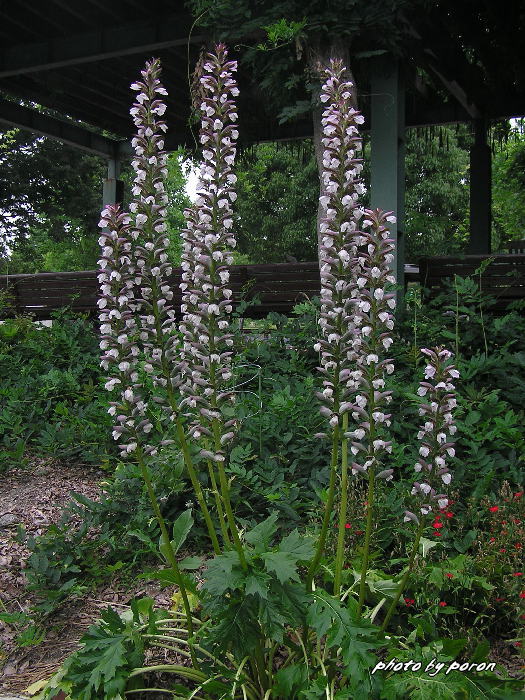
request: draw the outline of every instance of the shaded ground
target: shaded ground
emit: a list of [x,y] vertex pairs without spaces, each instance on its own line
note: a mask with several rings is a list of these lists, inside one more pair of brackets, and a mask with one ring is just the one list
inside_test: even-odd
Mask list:
[[[53,523],[58,522],[63,507],[67,504],[71,490],[93,499],[101,492],[97,483],[107,477],[106,473],[84,466],[65,465],[56,460],[32,457],[28,468],[12,470],[2,476],[2,487],[0,491],[0,612],[29,612],[34,599],[33,594],[27,590],[24,569],[29,550],[14,539],[18,524],[23,524],[28,534],[35,535],[41,534]],[[136,596],[149,595],[160,605],[169,607],[171,591],[152,584],[139,583],[132,589],[115,580],[96,591],[68,600],[45,621],[45,639],[38,645],[19,648],[16,643],[17,630],[13,626],[0,621],[0,694],[21,692],[35,681],[49,677],[69,654],[76,649],[78,641],[85,631],[100,615],[100,611],[110,604],[117,609]]]

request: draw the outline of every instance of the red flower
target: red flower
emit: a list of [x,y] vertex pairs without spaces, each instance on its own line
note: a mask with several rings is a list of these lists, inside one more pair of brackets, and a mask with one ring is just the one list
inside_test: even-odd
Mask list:
[[491,537],[489,541],[490,542],[492,543],[495,542],[495,538],[493,537]]
[[414,604],[416,600],[405,597],[404,599],[407,606],[410,606]]
[[489,508],[489,511],[495,513],[493,512],[498,512],[499,508],[498,506],[493,506]]
[[454,515],[455,514],[449,511],[448,510],[445,514],[446,517],[448,518],[452,518]]
[[364,530],[356,530],[355,533],[356,535],[360,535],[364,533]]
[[436,514],[435,519],[437,521],[441,520],[441,518],[442,516],[438,514]]
[[523,492],[518,492],[514,494],[514,499],[518,500],[519,499],[522,497],[524,492],[522,491]]
[[441,532],[439,530],[435,530],[432,534],[435,536],[441,536]]
[[444,601],[440,601],[439,604],[440,607],[446,607],[447,605],[448,604]]
[[523,573],[521,572],[516,572],[512,574],[514,577],[518,577],[523,575]]
[[497,597],[496,599],[495,597],[495,602],[501,602],[505,600],[505,598],[503,597]]
[[445,573],[445,576],[449,578],[453,578],[455,576],[451,573]]
[[522,548],[522,544],[518,542],[516,543],[514,544],[516,545],[514,545],[516,549],[520,549]]
[[515,644],[515,646],[520,647],[522,647],[522,643],[520,641],[516,641]]
[[349,529],[353,526],[349,523],[346,523],[345,526],[346,529]]
[[521,591],[523,592],[520,592],[519,597],[521,598],[525,598],[525,591]]
[[443,527],[443,523],[437,521],[433,523],[433,527],[438,529]]
[[505,548],[501,548],[499,551],[502,553],[505,553],[506,551],[506,549]]
[[516,524],[520,524],[521,522],[521,520],[516,518],[515,520],[514,518],[513,522]]

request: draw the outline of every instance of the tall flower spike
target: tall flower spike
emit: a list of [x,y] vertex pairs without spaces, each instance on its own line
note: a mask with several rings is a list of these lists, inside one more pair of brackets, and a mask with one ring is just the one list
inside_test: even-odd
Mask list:
[[[392,452],[391,442],[384,439],[384,429],[390,426],[390,416],[385,410],[391,399],[392,391],[385,391],[385,377],[394,371],[392,360],[384,357],[393,342],[391,335],[394,325],[393,310],[395,306],[395,296],[390,288],[396,281],[389,267],[393,259],[393,244],[386,224],[396,221],[391,212],[366,210],[358,240],[360,246],[357,259],[358,276],[356,283],[358,292],[354,300],[354,311],[352,321],[355,329],[354,338],[354,350],[356,358],[356,369],[352,371],[348,386],[354,393],[352,401],[352,416],[359,426],[345,435],[352,440],[350,449],[356,460],[352,465],[352,473],[365,473],[370,466],[378,467],[381,460],[381,453]],[[378,478],[392,479],[392,470],[388,469],[377,473]]]
[[[411,493],[416,498],[421,514],[426,515],[437,509],[445,508],[448,504],[448,497],[441,492],[444,485],[450,484],[452,476],[447,464],[447,459],[455,455],[453,436],[456,432],[452,413],[456,405],[454,379],[459,377],[459,372],[450,361],[453,353],[443,348],[421,349],[421,351],[428,359],[423,378],[417,393],[428,401],[420,406],[419,413],[424,419],[424,423],[420,427],[417,438],[422,442],[419,451],[419,458],[415,465],[415,471],[422,476],[413,486]],[[405,521],[417,519],[415,515],[407,511],[405,515]]]
[[364,212],[357,203],[360,194],[365,193],[365,187],[359,177],[363,167],[360,159],[356,157],[363,147],[356,127],[364,122],[363,118],[352,106],[352,83],[344,79],[344,67],[340,61],[332,60],[329,68],[325,70],[326,80],[322,88],[321,101],[327,104],[322,116],[323,138],[323,171],[322,176],[324,193],[319,200],[326,206],[326,216],[320,223],[321,238],[319,251],[321,284],[321,307],[319,323],[323,336],[314,347],[321,355],[320,371],[324,376],[322,392],[316,393],[322,404],[321,413],[327,418],[332,430],[339,426],[342,415],[349,409],[347,381],[351,375],[352,362],[354,358],[353,298],[357,295],[355,263],[359,241],[357,234],[358,223]]
[[238,134],[236,126],[237,114],[233,98],[239,93],[233,75],[237,67],[235,61],[228,61],[225,45],[218,45],[215,54],[208,54],[200,78],[204,96],[200,106],[202,118],[200,136],[204,160],[201,166],[196,201],[193,207],[186,211],[187,226],[183,233],[182,271],[183,319],[180,328],[183,335],[183,371],[185,382],[181,389],[187,396],[182,403],[197,412],[189,432],[195,439],[204,441],[202,455],[216,462],[223,462],[225,458],[223,447],[233,436],[232,421],[225,421],[221,409],[224,403],[233,399],[234,395],[228,388],[231,377],[231,348],[233,341],[228,331],[229,323],[228,317],[232,310],[232,291],[228,286],[229,272],[226,266],[233,263],[230,250],[237,244],[232,230],[233,222],[231,204],[237,198],[233,188],[236,178],[232,171],[236,151],[235,144]]
[[[172,399],[173,389],[180,385],[179,375],[171,376],[172,368],[179,369],[173,361],[178,355],[175,318],[176,313],[172,306],[173,294],[169,281],[172,270],[166,252],[169,242],[166,231],[166,209],[168,202],[164,181],[167,175],[167,155],[164,149],[164,135],[167,129],[166,124],[161,118],[167,109],[160,97],[168,94],[159,79],[161,70],[159,60],[149,61],[141,73],[142,79],[131,86],[138,94],[130,112],[138,133],[132,140],[135,156],[132,163],[135,173],[133,188],[134,200],[130,206],[135,225],[131,230],[131,236],[135,242],[134,249],[135,265],[134,280],[137,290],[137,301],[140,314],[140,337],[148,359],[144,368],[152,377],[154,387],[164,387]],[[167,401],[167,409],[174,421],[173,401]],[[159,403],[163,401],[162,395],[156,397]]]
[[118,399],[111,401],[108,411],[114,418],[113,438],[120,441],[119,446],[123,455],[134,452],[137,447],[137,429],[147,433],[153,428],[145,415],[146,405],[139,393],[137,366],[139,348],[135,341],[137,328],[134,316],[133,268],[131,262],[131,243],[129,239],[130,216],[121,212],[119,207],[111,205],[103,210],[99,225],[102,229],[99,239],[103,254],[98,262],[100,270],[98,276],[101,293],[98,302],[101,337],[100,348],[103,352],[100,366],[109,373],[105,386],[109,392],[117,392]]

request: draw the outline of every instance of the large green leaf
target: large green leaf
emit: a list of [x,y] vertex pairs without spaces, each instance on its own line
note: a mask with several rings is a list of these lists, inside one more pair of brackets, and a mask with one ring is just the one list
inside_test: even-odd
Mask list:
[[276,533],[278,516],[276,513],[273,513],[245,534],[245,540],[254,547],[255,551],[259,553],[267,549],[271,540]]
[[284,583],[291,580],[299,581],[296,564],[297,560],[296,557],[287,552],[278,551],[276,552],[267,552],[262,555],[265,565],[266,570],[275,574],[281,583]]
[[279,670],[274,677],[274,690],[277,696],[292,699],[299,688],[305,684],[308,674],[308,670],[305,663],[293,664]]
[[172,545],[176,553],[178,552],[184,543],[194,523],[192,515],[192,510],[188,509],[179,515],[173,524],[172,535]]

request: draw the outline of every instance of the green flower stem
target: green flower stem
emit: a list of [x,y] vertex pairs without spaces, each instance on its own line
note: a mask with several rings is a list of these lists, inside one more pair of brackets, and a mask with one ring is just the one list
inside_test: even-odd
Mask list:
[[257,675],[259,683],[261,690],[266,691],[268,688],[268,679],[266,669],[266,664],[264,652],[263,648],[261,645],[261,640],[262,636],[260,635],[257,643],[255,647],[255,664],[257,671]]
[[344,413],[342,421],[342,428],[343,438],[341,448],[341,499],[339,515],[338,533],[334,581],[334,596],[340,596],[341,581],[344,555],[344,545],[345,529],[347,515],[348,485],[348,440],[344,437],[344,433],[348,430],[348,413]]
[[[223,462],[219,461],[217,466],[222,500],[216,497],[216,502],[218,506],[219,519],[224,519],[222,511],[223,504],[231,536],[241,564],[244,570],[248,568],[231,505],[228,483]],[[210,384],[213,390],[210,401],[213,410],[220,411],[217,399],[218,390],[215,364],[210,362]],[[221,452],[220,431],[220,421],[214,417],[212,424],[214,443],[216,453]],[[218,332],[215,319],[212,319],[213,328],[209,329],[210,347],[210,355],[218,352],[215,342],[215,338]],[[212,260],[210,268],[210,278],[215,285],[219,286],[220,282],[217,278],[216,262]],[[217,203],[213,204],[213,219],[217,231],[221,228],[217,218],[220,214]],[[213,289],[209,297],[210,302],[217,301]],[[225,542],[229,541],[229,537]]]
[[[166,550],[168,560],[173,570],[177,584],[180,590],[186,617],[189,637],[193,637],[193,622],[187,593],[171,542],[170,537],[155,494],[148,466],[146,464],[143,457],[142,451],[140,448],[136,450],[136,456],[154,513],[159,525]],[[194,668],[198,670],[199,666],[192,643],[188,643],[192,661]]]
[[367,503],[367,517],[363,557],[361,569],[361,575],[359,593],[359,601],[357,615],[361,615],[365,600],[366,588],[366,577],[368,569],[369,561],[370,543],[373,525],[373,510],[375,482],[375,468],[373,465],[369,468]]
[[407,568],[400,582],[399,587],[382,624],[381,631],[385,631],[385,630],[404,591],[409,577],[412,571],[413,566],[419,547],[420,542],[424,528],[424,521],[423,517],[420,521],[407,567]]
[[216,480],[214,467],[210,459],[207,463],[210,480],[216,504],[216,508],[225,547],[230,547],[231,544],[228,531],[227,525],[224,517],[221,499]]
[[215,530],[193,462],[186,438],[183,426],[179,416],[179,409],[176,397],[174,393],[171,381],[171,375],[165,352],[165,335],[162,329],[160,314],[157,303],[156,303],[159,298],[159,292],[157,284],[155,280],[152,286],[152,305],[155,322],[156,336],[161,348],[161,364],[164,377],[167,382],[166,386],[170,408],[176,417],[176,425],[177,433],[182,451],[186,468],[207,527],[215,554],[220,554],[221,550]]
[[329,485],[322,526],[315,554],[309,568],[306,584],[307,591],[312,591],[313,579],[319,565],[325,546],[330,518],[332,511],[335,495],[336,475],[338,459],[339,431],[338,427],[336,426],[333,433],[332,451],[330,475]]
[[215,554],[220,554],[221,550],[213,522],[206,504],[203,492],[195,470],[182,424],[178,416],[176,422],[177,433],[183,454],[186,467],[197,499],[206,524]]
[[[222,499],[226,513],[228,524],[235,548],[238,554],[240,562],[244,570],[248,568],[242,545],[236,525],[229,494],[229,487],[224,466],[224,462],[219,461],[218,466],[219,480],[221,491]],[[220,432],[219,421],[213,418],[213,430],[216,449],[217,453],[220,449]]]

